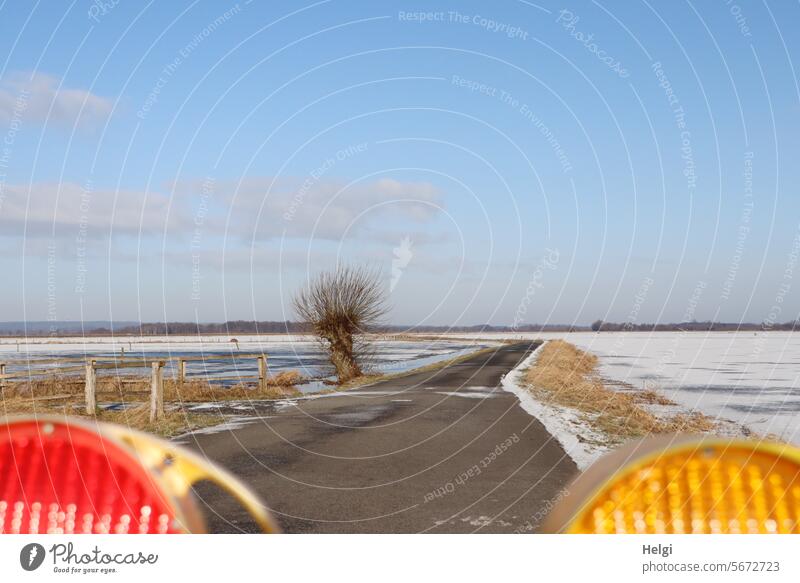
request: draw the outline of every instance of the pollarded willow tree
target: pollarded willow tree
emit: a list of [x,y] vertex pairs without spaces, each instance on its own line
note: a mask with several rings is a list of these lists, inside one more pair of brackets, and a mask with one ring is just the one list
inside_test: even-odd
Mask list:
[[363,335],[380,325],[388,310],[385,290],[378,271],[358,266],[337,266],[335,270],[318,274],[309,284],[295,295],[293,302],[297,314],[323,342],[340,383],[344,383],[362,374],[362,361],[368,350]]

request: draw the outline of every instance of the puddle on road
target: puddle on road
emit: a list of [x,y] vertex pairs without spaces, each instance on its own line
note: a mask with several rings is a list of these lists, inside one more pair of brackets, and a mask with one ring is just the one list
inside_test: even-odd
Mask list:
[[356,410],[340,413],[335,413],[318,416],[319,419],[325,422],[337,425],[349,427],[357,427],[365,425],[380,418],[384,414],[393,409],[389,406],[383,405],[376,405],[374,406],[363,407]]

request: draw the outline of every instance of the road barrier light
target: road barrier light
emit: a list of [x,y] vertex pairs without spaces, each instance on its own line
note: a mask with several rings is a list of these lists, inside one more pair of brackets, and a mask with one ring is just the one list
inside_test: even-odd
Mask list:
[[191,489],[199,481],[208,480],[218,485],[239,501],[264,532],[278,532],[278,528],[263,502],[236,478],[191,452],[158,438],[114,424],[90,422],[54,416],[11,418],[0,421],[0,533],[131,534],[201,533],[207,530]]
[[672,436],[646,439],[619,449],[601,459],[575,480],[568,490],[569,494],[553,509],[542,527],[545,532],[614,534],[755,533],[800,533],[800,450],[794,446],[772,442]]

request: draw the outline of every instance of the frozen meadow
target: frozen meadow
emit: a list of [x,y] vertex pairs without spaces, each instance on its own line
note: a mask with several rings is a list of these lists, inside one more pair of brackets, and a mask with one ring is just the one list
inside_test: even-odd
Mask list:
[[[800,444],[800,334],[787,332],[604,332],[600,333],[547,333],[521,336],[548,339],[559,338],[597,355],[600,361],[600,374],[623,390],[630,388],[655,390],[688,411],[699,411],[716,419],[741,425],[761,435],[772,435],[780,439]],[[513,334],[488,334],[481,337],[495,339],[521,337]]]

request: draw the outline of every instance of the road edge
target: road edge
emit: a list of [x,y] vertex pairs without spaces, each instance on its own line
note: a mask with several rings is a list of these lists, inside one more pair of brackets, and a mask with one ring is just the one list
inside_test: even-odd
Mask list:
[[524,411],[541,422],[548,433],[560,444],[562,448],[578,467],[582,471],[590,465],[609,450],[602,446],[582,441],[575,430],[576,425],[585,430],[585,424],[575,412],[567,408],[548,405],[539,401],[528,391],[524,387],[523,375],[525,370],[534,364],[539,354],[539,349],[547,340],[533,349],[531,353],[501,379],[501,386],[505,391],[515,395]]

